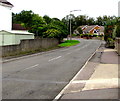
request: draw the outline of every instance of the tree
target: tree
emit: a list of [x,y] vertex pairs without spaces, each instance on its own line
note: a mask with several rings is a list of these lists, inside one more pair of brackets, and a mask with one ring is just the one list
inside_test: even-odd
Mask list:
[[90,17],[87,19],[87,25],[95,25],[95,21],[94,18]]
[[101,16],[99,16],[98,18],[97,16],[96,24],[99,25],[103,25],[103,20]]
[[58,20],[53,20],[52,22],[45,26],[44,25],[43,31],[44,29],[43,36],[44,37],[48,37],[55,38],[59,39],[59,41],[65,37],[67,37],[68,33],[66,26],[63,22],[57,19]]
[[79,27],[78,26],[77,30],[79,33],[80,34],[84,33],[83,32],[81,28]]
[[30,9],[30,11],[26,11],[24,10],[20,12],[21,13],[15,14],[13,12],[12,16],[13,14],[12,19],[13,17],[13,23],[18,23],[22,25],[28,29],[30,33],[31,32],[34,33],[36,37],[37,36],[42,36],[41,29],[42,31],[42,27],[46,24],[46,21],[42,18],[44,17],[39,16],[38,14],[34,14]]
[[116,29],[115,28],[116,37],[120,37],[120,16],[117,20]]
[[77,26],[86,25],[87,25],[87,22],[88,16],[84,15],[80,15],[75,18],[76,24]]
[[13,22],[16,23],[21,23],[19,24],[24,23],[25,27],[29,27],[31,24],[32,21],[33,23],[34,13],[30,10],[31,11],[26,11],[24,10],[22,11],[18,14],[13,14]]
[[[62,19],[62,22],[67,26],[67,30],[70,31],[70,23],[71,25],[71,30],[72,34],[73,32],[77,27],[76,26],[75,16],[73,14],[69,14],[71,15],[68,15]],[[70,32],[69,31],[69,33],[70,33]]]
[[[105,35],[104,38],[106,42],[108,39],[109,38],[114,39],[116,35],[116,31],[114,30],[117,30],[117,26],[116,25],[118,21],[117,22],[116,16],[114,19],[110,19],[106,21],[105,26],[105,30],[104,31]],[[109,16],[109,18],[110,18],[110,17]]]
[[43,18],[48,25],[52,20],[49,16],[45,15],[44,14]]

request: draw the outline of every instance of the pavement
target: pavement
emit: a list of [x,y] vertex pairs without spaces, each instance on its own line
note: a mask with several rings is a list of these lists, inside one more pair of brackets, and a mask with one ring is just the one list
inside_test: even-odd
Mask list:
[[119,89],[118,91],[119,85],[118,81],[119,79],[119,75],[118,75],[120,71],[118,68],[120,62],[119,61],[120,56],[117,54],[115,49],[105,48],[103,44],[96,52],[95,54],[90,60],[85,67],[84,66],[80,72],[78,72],[78,73],[72,81],[62,90],[61,95],[59,99],[57,100],[60,101],[61,101],[69,99],[70,100],[77,99],[81,100],[79,99],[118,99],[120,98],[119,93]]

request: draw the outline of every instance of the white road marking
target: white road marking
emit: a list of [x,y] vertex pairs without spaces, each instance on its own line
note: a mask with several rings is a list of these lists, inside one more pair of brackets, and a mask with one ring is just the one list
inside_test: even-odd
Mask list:
[[57,81],[45,80],[32,80],[26,79],[22,79],[18,78],[20,79],[16,78],[4,78],[6,79],[1,79],[5,81],[11,80],[9,81],[13,80],[11,81],[17,81],[22,82],[20,81],[25,82],[32,82],[37,83],[35,82],[39,83],[43,83],[56,84],[67,84],[68,82],[61,81]]
[[22,70],[23,71],[33,68],[38,66],[40,64],[36,64],[36,65],[31,66]]
[[50,59],[49,62],[60,58],[63,56],[58,56],[58,57]]
[[67,53],[67,55],[68,55],[72,53]]

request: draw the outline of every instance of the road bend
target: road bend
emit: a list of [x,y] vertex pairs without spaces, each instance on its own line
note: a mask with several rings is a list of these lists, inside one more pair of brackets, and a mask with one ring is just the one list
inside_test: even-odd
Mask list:
[[96,40],[88,40],[80,39],[80,43],[78,45],[67,48],[64,48],[49,52],[48,52],[44,54],[32,56],[26,58],[22,58],[14,61],[3,63],[2,74],[2,95],[3,99],[54,99],[57,94],[64,88],[75,75],[82,67],[86,61],[96,49],[100,46],[101,42],[102,41]]

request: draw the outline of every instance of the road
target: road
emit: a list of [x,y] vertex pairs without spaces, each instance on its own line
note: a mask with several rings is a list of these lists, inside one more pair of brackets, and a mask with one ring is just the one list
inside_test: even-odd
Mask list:
[[88,40],[80,39],[80,44],[68,48],[56,49],[58,50],[52,52],[48,52],[44,54],[39,55],[25,58],[9,62],[3,63],[2,78],[2,86],[3,90],[2,94],[3,99],[54,99],[57,94],[64,88],[80,69],[95,50],[97,49],[101,42],[97,40]]

